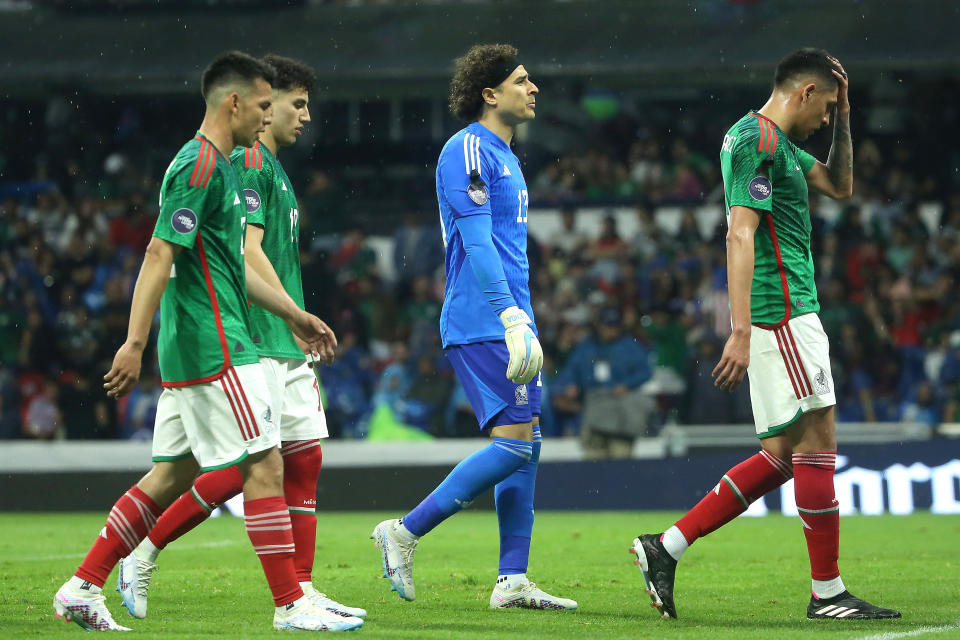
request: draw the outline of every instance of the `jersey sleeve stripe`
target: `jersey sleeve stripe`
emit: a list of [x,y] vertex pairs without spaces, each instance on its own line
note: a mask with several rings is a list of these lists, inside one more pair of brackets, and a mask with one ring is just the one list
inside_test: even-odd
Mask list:
[[469,151],[470,137],[471,134],[467,133],[464,137],[464,142],[463,146],[465,166],[465,171],[468,176],[471,172],[471,165],[470,160],[471,160]]
[[201,139],[200,149],[198,155],[189,183],[192,186],[196,186],[196,181],[201,170],[201,168],[204,164],[206,156],[208,144],[206,140]]
[[200,185],[204,189],[208,184],[217,160],[217,153],[212,144],[208,145],[208,152],[210,161],[203,174],[203,179]]
[[245,148],[244,153],[244,168],[251,168],[252,158],[251,154],[252,148]]
[[478,174],[482,174],[479,149],[480,145],[480,140],[478,136],[474,135],[474,139],[473,152],[474,156],[475,168],[477,170]]
[[776,128],[770,125],[770,132],[772,135],[772,141],[769,145],[769,153],[773,154],[775,151],[777,143],[777,135]]

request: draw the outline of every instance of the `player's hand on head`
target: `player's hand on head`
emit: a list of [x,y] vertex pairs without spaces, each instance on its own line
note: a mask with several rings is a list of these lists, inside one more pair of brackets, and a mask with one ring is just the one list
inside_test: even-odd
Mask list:
[[110,370],[104,377],[104,388],[110,397],[119,398],[127,394],[139,380],[142,357],[142,349],[125,342],[120,348],[116,354]]
[[832,71],[838,83],[838,97],[837,110],[841,113],[848,112],[850,108],[848,92],[849,86],[849,81],[847,73],[840,62],[835,58],[829,58],[835,64],[838,70]]
[[739,334],[732,334],[727,340],[720,360],[712,372],[715,387],[731,392],[736,389],[743,380],[746,374],[750,359],[749,336],[745,337]]
[[543,360],[542,348],[530,325],[532,321],[525,312],[514,305],[501,313],[500,318],[505,328],[505,340],[509,355],[509,359],[506,372],[506,377],[517,384],[526,384],[535,378],[542,368]]

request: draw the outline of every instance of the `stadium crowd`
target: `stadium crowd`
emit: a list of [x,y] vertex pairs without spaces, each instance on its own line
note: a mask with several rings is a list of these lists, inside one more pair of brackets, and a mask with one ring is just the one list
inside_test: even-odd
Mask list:
[[[659,130],[622,116],[598,125],[590,147],[527,164],[533,204],[560,210],[561,227],[548,237],[530,238],[531,288],[545,356],[543,430],[548,435],[579,434],[589,398],[632,398],[634,413],[648,418],[618,429],[632,435],[652,434],[667,421],[708,424],[752,421],[746,385],[732,395],[714,389],[710,376],[729,330],[723,219],[707,230],[698,222],[697,207],[723,204],[715,145],[721,121],[704,130]],[[51,177],[40,175],[0,191],[0,438],[149,438],[160,387],[153,354],[146,356],[140,386],[120,403],[106,399],[100,381],[126,331],[130,294],[155,221],[156,172],[122,154],[109,153],[92,166],[68,161]],[[856,138],[855,198],[836,210],[812,200],[813,246],[824,328],[830,337],[840,421],[916,421],[932,425],[958,420],[960,401],[960,301],[951,295],[960,266],[960,196],[927,168],[922,135],[910,145],[893,136]],[[409,425],[436,436],[475,435],[477,425],[439,345],[443,253],[433,203],[414,208],[388,230],[356,227],[331,231],[319,217],[339,195],[336,175],[316,167],[299,189],[305,216],[301,246],[307,307],[328,320],[341,342],[336,363],[320,370],[332,433],[361,438],[387,423]],[[660,225],[662,207],[677,208],[680,224]],[[624,233],[619,224],[627,209],[636,232]],[[377,254],[387,243],[392,264]]]

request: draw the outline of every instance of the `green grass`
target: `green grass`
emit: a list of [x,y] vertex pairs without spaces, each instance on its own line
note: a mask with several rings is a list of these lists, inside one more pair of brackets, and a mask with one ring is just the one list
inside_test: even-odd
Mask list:
[[[841,570],[852,591],[877,604],[901,608],[905,618],[883,623],[805,620],[809,572],[800,522],[778,516],[739,519],[692,547],[681,562],[676,591],[680,620],[657,620],[627,550],[636,533],[663,529],[678,513],[538,512],[529,576],[549,591],[579,600],[580,610],[571,613],[486,609],[497,568],[497,527],[493,513],[468,511],[449,520],[420,543],[415,571],[418,599],[411,604],[397,599],[381,576],[379,554],[367,536],[385,513],[324,514],[320,516],[314,583],[340,601],[368,609],[367,623],[359,633],[368,638],[548,638],[555,640],[572,637],[703,639],[863,638],[882,633],[901,634],[922,628],[960,625],[960,517],[919,514],[908,517],[852,517],[842,519]],[[121,607],[113,575],[107,584],[108,605],[119,622],[133,627],[141,638],[183,639],[204,637],[239,638],[274,637],[270,596],[239,518],[213,519],[169,547],[160,558],[160,571],[154,574],[148,619],[132,620]],[[78,637],[80,627],[55,620],[51,604],[53,594],[74,569],[104,522],[105,514],[0,514],[0,639]],[[959,627],[912,637],[937,639],[960,638]]]

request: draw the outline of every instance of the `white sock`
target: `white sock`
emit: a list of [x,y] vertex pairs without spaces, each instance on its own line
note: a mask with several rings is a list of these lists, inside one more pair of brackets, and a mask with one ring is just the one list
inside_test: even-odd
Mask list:
[[671,526],[664,534],[662,538],[662,544],[671,557],[678,561],[689,546],[689,544],[681,531],[675,526]]
[[70,588],[75,591],[79,591],[83,593],[88,593],[92,595],[98,595],[102,593],[102,588],[95,585],[76,576],[72,576],[68,582]]
[[157,548],[148,537],[145,537],[134,551],[134,555],[139,558],[154,563],[161,550]]
[[416,541],[419,537],[414,534],[407,529],[401,521],[394,525],[394,530],[403,540],[410,541]]
[[304,595],[309,595],[315,590],[313,586],[311,581],[306,581],[302,582],[298,582]]
[[812,590],[815,596],[819,599],[826,599],[834,597],[845,591],[845,587],[840,576],[833,579],[824,581],[812,579]]
[[499,575],[497,581],[497,586],[502,589],[507,590],[512,590],[529,582],[524,572],[523,574],[519,574]]

